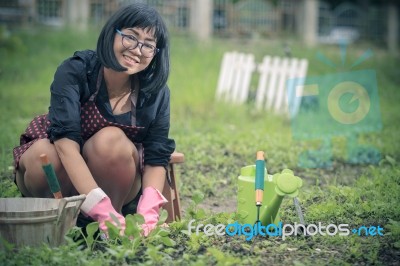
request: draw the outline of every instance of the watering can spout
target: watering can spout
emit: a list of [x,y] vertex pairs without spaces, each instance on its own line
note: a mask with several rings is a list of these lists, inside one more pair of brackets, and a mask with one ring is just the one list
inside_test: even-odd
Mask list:
[[282,202],[283,198],[283,196],[275,195],[268,206],[266,206],[266,207],[262,213],[261,212],[260,220],[262,223],[262,224],[266,226],[266,225],[275,223],[276,221],[280,206]]
[[278,174],[273,175],[272,179],[275,186],[275,194],[267,206],[261,214],[261,219],[262,224],[266,225],[276,223],[277,219],[276,220],[283,198],[286,196],[293,197],[297,197],[299,189],[302,185],[302,180],[298,177],[294,175],[292,171],[288,169],[284,169],[281,173],[276,173]]

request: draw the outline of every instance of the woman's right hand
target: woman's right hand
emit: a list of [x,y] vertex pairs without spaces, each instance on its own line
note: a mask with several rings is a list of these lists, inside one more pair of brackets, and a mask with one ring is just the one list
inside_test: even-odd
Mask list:
[[[125,218],[119,213],[113,207],[110,199],[104,192],[101,188],[96,188],[89,192],[84,202],[81,207],[83,214],[90,217],[95,221],[99,222],[99,229],[105,233],[108,238],[108,229],[106,225],[106,221],[110,222],[120,229],[120,234],[123,235],[125,230]],[[115,221],[112,216],[112,215],[119,220]]]

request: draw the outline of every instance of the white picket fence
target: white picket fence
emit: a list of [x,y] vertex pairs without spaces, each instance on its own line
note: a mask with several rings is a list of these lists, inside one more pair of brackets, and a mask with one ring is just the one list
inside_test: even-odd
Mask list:
[[256,65],[254,59],[254,55],[250,54],[246,54],[235,52],[226,52],[223,57],[216,95],[217,99],[238,104],[246,102],[248,96],[252,73],[256,69]]
[[259,75],[257,88],[255,98],[255,107],[260,110],[271,110],[279,114],[283,114],[292,117],[296,115],[300,104],[303,87],[302,81],[306,77],[308,65],[307,59],[273,57],[269,56],[264,57],[262,63],[257,65],[254,60],[254,55],[235,52],[228,52],[224,54],[221,66],[216,95],[217,100],[240,104],[245,103],[248,99],[253,72],[257,71]]

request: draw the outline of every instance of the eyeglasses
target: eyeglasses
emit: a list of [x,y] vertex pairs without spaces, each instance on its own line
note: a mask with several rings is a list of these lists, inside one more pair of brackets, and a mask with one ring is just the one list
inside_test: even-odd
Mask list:
[[139,48],[141,52],[144,57],[149,58],[154,57],[158,51],[160,50],[152,45],[142,42],[141,42],[135,37],[133,35],[129,35],[123,34],[120,30],[116,29],[117,33],[122,36],[122,44],[126,49],[131,50],[132,50],[139,46]]

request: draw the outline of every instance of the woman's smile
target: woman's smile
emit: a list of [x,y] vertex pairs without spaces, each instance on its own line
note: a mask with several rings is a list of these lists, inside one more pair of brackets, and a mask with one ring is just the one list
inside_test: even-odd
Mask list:
[[125,54],[123,54],[123,57],[127,63],[133,66],[133,65],[140,64],[140,60],[136,57],[131,55]]

